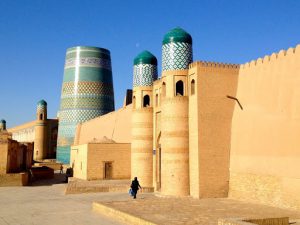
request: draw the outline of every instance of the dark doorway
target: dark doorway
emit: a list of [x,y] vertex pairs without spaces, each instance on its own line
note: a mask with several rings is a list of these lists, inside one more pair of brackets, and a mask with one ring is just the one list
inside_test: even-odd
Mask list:
[[112,179],[112,162],[105,162],[104,165],[104,179]]
[[196,80],[192,79],[191,84],[191,95],[194,95],[195,93],[195,81]]
[[176,96],[179,95],[183,96],[184,94],[184,90],[183,81],[180,80],[176,82]]
[[149,95],[145,95],[143,99],[143,107],[149,107],[150,105],[150,99]]

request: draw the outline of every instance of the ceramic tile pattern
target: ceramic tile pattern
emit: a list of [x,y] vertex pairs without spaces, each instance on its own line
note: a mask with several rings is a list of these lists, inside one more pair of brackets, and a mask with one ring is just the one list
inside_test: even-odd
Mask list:
[[58,145],[57,148],[57,160],[64,163],[69,163],[70,155],[70,147],[73,143],[77,124],[84,122],[112,111],[114,110],[114,96],[110,54],[108,50],[100,48],[90,47],[75,47],[67,50],[64,76],[61,94],[61,99],[59,115]]
[[188,43],[180,42],[172,42],[170,43],[164,44],[162,47],[162,69],[163,71],[172,70],[179,70],[188,69],[188,65],[191,63],[193,59],[192,54],[192,45]]
[[152,86],[153,82],[153,81],[157,79],[157,67],[156,65],[146,64],[137,64],[139,65],[134,65],[134,72],[133,83],[133,87],[140,86]]

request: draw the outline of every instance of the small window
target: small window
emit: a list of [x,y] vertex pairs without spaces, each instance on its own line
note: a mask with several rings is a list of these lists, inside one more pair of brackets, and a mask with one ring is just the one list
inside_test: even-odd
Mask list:
[[155,103],[156,106],[158,106],[158,94],[156,94]]
[[195,81],[196,80],[192,79],[191,84],[191,95],[194,95],[195,93]]
[[143,98],[143,107],[149,107],[150,105],[150,99],[149,95],[145,95]]
[[166,85],[164,81],[162,84],[162,96],[165,97],[166,95]]
[[176,96],[183,96],[184,94],[184,92],[183,81],[180,80],[176,82]]
[[39,117],[40,120],[43,120],[43,114],[40,114]]
[[132,100],[133,109],[135,109],[136,105],[136,99],[134,95],[133,97],[133,102]]

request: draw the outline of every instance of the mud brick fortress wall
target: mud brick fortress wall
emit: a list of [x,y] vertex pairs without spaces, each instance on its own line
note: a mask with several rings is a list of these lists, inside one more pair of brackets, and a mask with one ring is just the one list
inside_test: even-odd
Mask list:
[[300,154],[300,88],[300,44],[295,48],[291,48],[286,51],[281,51],[240,66],[237,90],[237,97],[243,107],[242,111],[236,103],[233,116],[231,135],[230,166],[230,181],[229,196],[240,199],[260,202],[282,207],[292,207],[300,209],[300,197],[299,193],[300,187],[300,166],[299,162]]
[[239,65],[204,62],[195,62],[190,64],[189,75],[189,85],[193,79],[197,85],[195,87],[195,94],[189,95],[189,139],[190,179],[190,194],[195,197],[226,197],[228,193],[229,169],[229,159],[231,132],[231,123],[235,101],[226,96],[235,97],[237,88]]

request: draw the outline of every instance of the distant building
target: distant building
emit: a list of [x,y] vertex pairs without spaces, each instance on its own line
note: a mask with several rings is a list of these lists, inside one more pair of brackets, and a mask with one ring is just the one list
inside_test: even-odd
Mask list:
[[36,120],[23,124],[7,129],[12,135],[12,139],[21,142],[34,143],[34,155],[33,159],[36,161],[41,161],[45,159],[55,159],[56,155],[57,140],[58,126],[58,119],[47,119],[47,104],[45,100],[42,100],[37,103],[36,116]]
[[0,123],[0,186],[20,186],[28,184],[28,173],[25,172],[31,168],[32,164],[33,152],[33,143],[20,143],[12,139],[12,134],[7,131],[5,125],[5,120],[1,120]]

